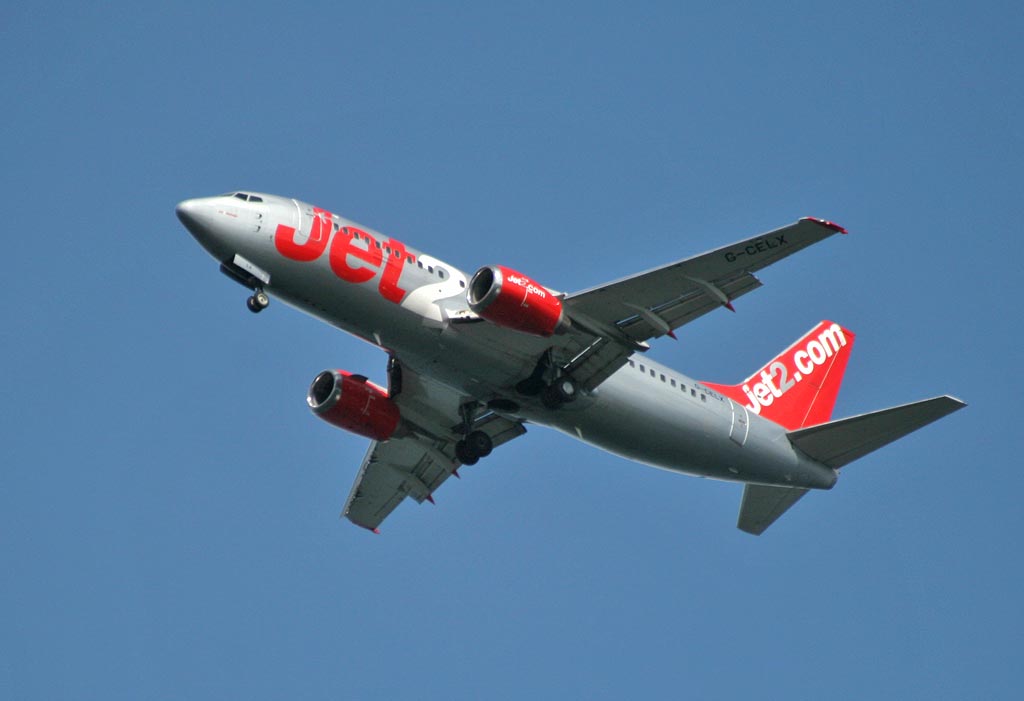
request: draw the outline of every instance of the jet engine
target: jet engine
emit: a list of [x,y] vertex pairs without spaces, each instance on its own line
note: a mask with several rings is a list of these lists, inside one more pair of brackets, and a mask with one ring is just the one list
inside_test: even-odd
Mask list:
[[467,295],[470,309],[481,317],[499,326],[543,337],[565,332],[569,327],[569,321],[565,316],[561,299],[539,283],[522,274],[503,266],[487,266],[478,270],[471,279]]
[[307,397],[307,404],[318,417],[335,426],[374,440],[383,441],[393,436],[399,427],[401,419],[399,409],[385,390],[370,382],[366,377],[339,370],[325,370],[316,376],[311,384]]

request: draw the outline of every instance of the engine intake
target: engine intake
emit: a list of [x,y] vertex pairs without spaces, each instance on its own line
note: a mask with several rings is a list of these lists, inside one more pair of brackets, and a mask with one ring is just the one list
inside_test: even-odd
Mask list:
[[315,415],[332,425],[365,437],[380,441],[390,439],[399,427],[401,420],[399,408],[390,398],[384,389],[368,381],[367,377],[340,370],[325,370],[316,376],[309,388],[307,403]]
[[467,294],[470,309],[481,317],[499,326],[543,337],[565,332],[569,327],[569,321],[565,316],[561,299],[529,277],[503,266],[487,266],[478,270],[471,279]]

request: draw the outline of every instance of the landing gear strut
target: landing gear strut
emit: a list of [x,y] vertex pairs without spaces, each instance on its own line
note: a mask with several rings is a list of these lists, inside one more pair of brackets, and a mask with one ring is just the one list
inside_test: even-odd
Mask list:
[[270,302],[268,295],[264,291],[262,285],[267,284],[270,276],[264,273],[264,277],[257,277],[249,269],[241,267],[235,261],[241,258],[236,255],[234,259],[223,261],[220,266],[221,272],[236,282],[252,290],[253,294],[246,300],[247,308],[254,313],[258,313],[267,307]]
[[258,313],[267,307],[270,301],[268,295],[261,289],[257,288],[254,292],[254,294],[247,299],[246,303],[249,310],[254,313]]
[[493,451],[493,442],[490,436],[485,432],[472,429],[475,416],[476,405],[472,402],[460,406],[460,412],[462,416],[464,437],[454,445],[456,458],[464,465],[472,465],[477,463],[480,458],[486,457]]
[[547,409],[556,409],[567,403],[574,401],[579,395],[579,387],[573,378],[562,370],[555,361],[550,349],[542,355],[530,376],[518,383],[515,388],[520,394],[531,396],[539,395],[542,403]]

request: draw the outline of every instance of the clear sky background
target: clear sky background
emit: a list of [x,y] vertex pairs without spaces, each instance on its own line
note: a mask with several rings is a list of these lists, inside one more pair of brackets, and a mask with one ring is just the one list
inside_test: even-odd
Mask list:
[[[275,3],[180,3],[172,10],[14,2],[0,12],[0,180],[4,225],[0,309],[0,697],[7,699],[255,699],[670,698],[1019,699],[1022,637],[1021,291],[1021,196],[1024,14],[1017,3]],[[176,201],[240,188],[300,197],[406,241],[467,271],[500,262],[569,292],[712,248],[812,215],[833,219],[851,230],[760,273],[765,287],[654,346],[650,355],[698,378],[734,383],[824,318],[838,321],[859,334],[835,415],[845,416],[949,392],[969,402],[966,409],[848,467],[834,491],[809,495],[759,539],[734,529],[742,488],[641,467],[538,427],[438,490],[436,506],[403,503],[377,537],[338,519],[366,444],[313,418],[303,403],[308,383],[323,368],[341,367],[384,381],[385,354],[278,303],[259,316],[173,216]]]

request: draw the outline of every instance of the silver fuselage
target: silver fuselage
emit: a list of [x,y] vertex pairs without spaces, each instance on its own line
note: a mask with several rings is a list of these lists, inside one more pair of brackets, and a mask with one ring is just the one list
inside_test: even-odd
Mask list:
[[[826,489],[834,485],[837,472],[812,460],[793,447],[782,428],[694,380],[638,354],[594,390],[555,410],[547,409],[538,401],[517,395],[514,385],[530,374],[551,341],[481,321],[461,324],[458,314],[466,309],[466,273],[378,232],[296,200],[251,192],[251,201],[230,195],[190,200],[178,205],[179,216],[199,243],[219,262],[235,261],[251,267],[268,293],[311,315],[390,352],[410,368],[481,402],[505,398],[519,405],[515,416],[546,426],[625,458],[668,470],[729,481]],[[274,238],[280,226],[295,229],[294,244],[314,253],[321,248],[311,237],[317,235],[324,251],[306,261],[282,253]],[[333,245],[343,226],[368,235],[348,248]],[[319,227],[310,223],[316,216],[331,224]]]

